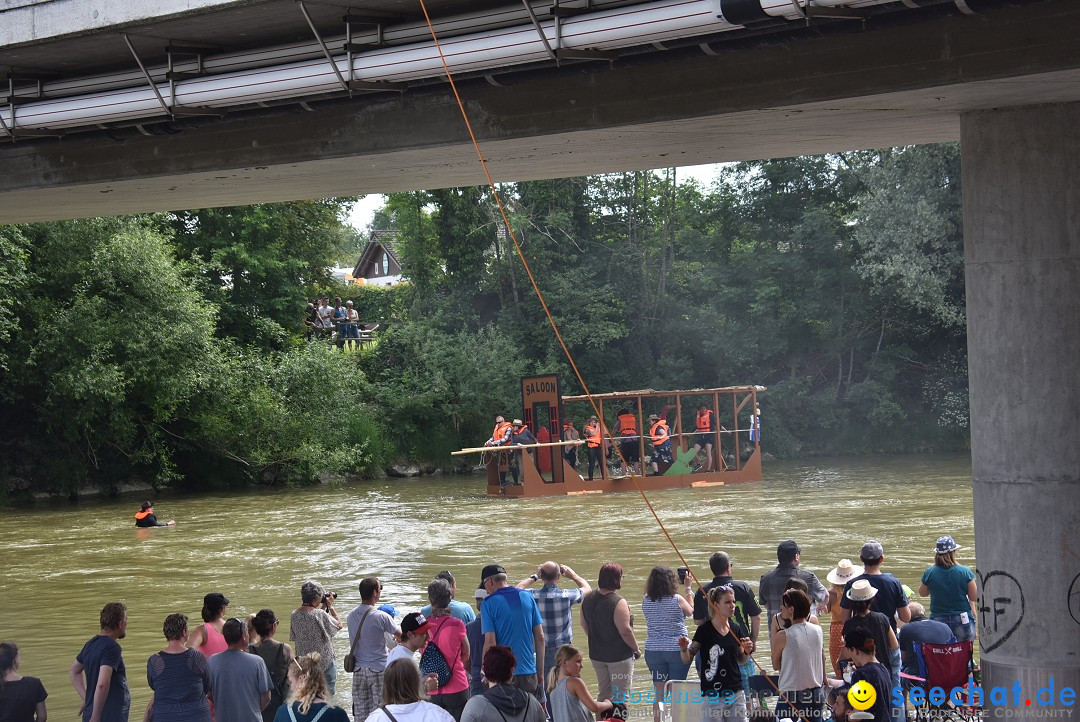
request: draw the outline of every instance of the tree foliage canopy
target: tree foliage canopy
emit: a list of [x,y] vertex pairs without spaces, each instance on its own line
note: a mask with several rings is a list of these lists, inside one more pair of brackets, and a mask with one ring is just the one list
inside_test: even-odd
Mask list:
[[[941,145],[731,164],[708,186],[680,180],[676,169],[521,183],[500,187],[511,226],[507,230],[488,189],[462,188],[392,194],[376,217],[378,228],[397,230],[396,249],[409,283],[392,289],[335,287],[328,270],[357,240],[343,221],[350,198],[0,228],[0,477],[30,476],[57,490],[88,480],[112,484],[132,474],[165,483],[305,482],[327,473],[377,473],[392,458],[412,458],[446,466],[449,450],[486,438],[495,413],[517,414],[520,375],[557,371],[568,394],[580,391],[514,244],[530,267],[563,338],[592,391],[764,384],[765,447],[777,455],[959,448],[967,443],[966,358],[958,148]],[[362,320],[381,323],[377,342],[353,353],[305,341],[301,320],[306,300],[326,293],[354,298]]]

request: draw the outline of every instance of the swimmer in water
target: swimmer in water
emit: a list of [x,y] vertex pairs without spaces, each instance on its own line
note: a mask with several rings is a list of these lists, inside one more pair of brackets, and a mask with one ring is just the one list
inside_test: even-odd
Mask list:
[[171,519],[167,522],[158,522],[154,512],[152,502],[146,501],[142,503],[140,512],[135,514],[135,526],[141,528],[175,526],[177,521]]

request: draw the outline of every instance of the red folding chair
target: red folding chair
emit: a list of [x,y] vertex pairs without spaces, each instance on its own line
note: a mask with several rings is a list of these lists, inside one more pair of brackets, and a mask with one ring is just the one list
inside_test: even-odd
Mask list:
[[[973,704],[968,687],[969,681],[976,672],[973,660],[973,642],[969,640],[944,644],[921,643],[914,647],[921,678],[916,680],[915,686],[922,688],[925,698],[922,708],[917,710],[917,717],[921,719],[946,719],[951,718],[969,720],[981,716],[981,704]],[[944,692],[944,700],[937,703],[930,700],[930,691],[934,688],[941,688]],[[959,699],[952,699],[950,694],[956,687],[964,690]]]

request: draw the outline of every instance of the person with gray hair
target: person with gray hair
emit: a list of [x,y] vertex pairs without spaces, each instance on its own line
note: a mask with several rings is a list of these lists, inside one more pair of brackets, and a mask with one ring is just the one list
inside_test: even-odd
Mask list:
[[290,641],[294,641],[295,653],[297,657],[314,652],[318,652],[331,698],[335,694],[337,670],[332,638],[342,629],[343,624],[334,606],[336,594],[328,592],[321,584],[312,580],[304,581],[301,589],[302,605],[292,612],[290,619]]
[[910,675],[918,675],[919,671],[915,648],[923,643],[946,644],[953,642],[955,637],[951,629],[947,624],[927,618],[924,607],[920,603],[912,601],[908,606],[911,613],[910,622],[901,626],[897,634],[900,647],[901,659],[901,671]]
[[466,672],[470,664],[470,646],[466,637],[466,624],[451,614],[449,607],[451,600],[451,588],[445,579],[437,578],[428,585],[428,596],[431,603],[429,622],[429,644],[434,644],[448,664],[451,674],[446,684],[439,686],[430,693],[430,701],[448,712],[459,721],[469,697],[469,681]]
[[[452,598],[448,607],[451,615],[460,620],[466,625],[477,618],[470,605],[456,600],[457,590],[456,580],[452,572],[445,570],[437,573],[435,578],[445,580],[449,586]],[[430,617],[432,612],[432,606],[429,604],[420,609],[420,613],[426,617]]]

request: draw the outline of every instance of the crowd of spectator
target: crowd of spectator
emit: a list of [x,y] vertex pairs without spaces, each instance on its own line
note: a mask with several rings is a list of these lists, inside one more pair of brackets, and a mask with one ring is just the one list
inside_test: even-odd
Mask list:
[[[471,605],[455,598],[458,584],[452,572],[442,572],[427,586],[429,605],[399,618],[395,608],[382,602],[383,583],[373,576],[359,581],[360,603],[342,618],[335,608],[336,595],[313,580],[301,585],[301,605],[290,614],[290,644],[276,640],[279,618],[268,608],[245,619],[227,617],[229,600],[217,591],[204,596],[200,624],[192,627],[184,613],[169,614],[161,625],[166,646],[146,661],[146,678],[153,695],[143,714],[143,722],[590,722],[595,716],[627,718],[629,702],[650,701],[655,722],[664,718],[666,685],[685,680],[694,665],[700,691],[693,699],[703,720],[713,717],[740,722],[763,713],[749,691],[767,663],[778,673],[776,720],[849,719],[847,687],[863,680],[877,690],[876,702],[868,711],[876,722],[904,720],[905,709],[894,706],[892,690],[914,669],[914,645],[974,638],[974,574],[956,561],[957,544],[946,535],[937,540],[933,565],[923,574],[920,590],[930,596],[930,618],[899,579],[881,569],[886,557],[881,543],[870,539],[860,548],[861,567],[844,558],[827,575],[830,591],[801,562],[801,548],[792,540],[777,546],[777,567],[761,576],[756,594],[747,582],[735,579],[731,556],[719,550],[708,559],[713,579],[699,585],[688,569],[658,565],[648,574],[641,603],[647,634],[640,644],[624,589],[624,569],[614,562],[601,565],[595,587],[570,567],[550,560],[513,585],[503,565],[484,566]],[[84,722],[128,722],[131,702],[121,644],[128,626],[126,605],[111,601],[100,611],[100,631],[83,646],[69,670]],[[21,676],[18,646],[0,642],[0,721],[45,722],[47,692],[37,678]],[[352,716],[334,705],[338,668],[333,638],[346,629],[350,643],[342,668],[352,675]],[[643,654],[653,683],[646,695],[634,691],[634,664]],[[754,659],[764,613],[772,659]],[[586,651],[574,645],[572,615],[579,604]],[[832,616],[829,662],[816,612]],[[586,657],[597,676],[596,695],[580,677]]]

